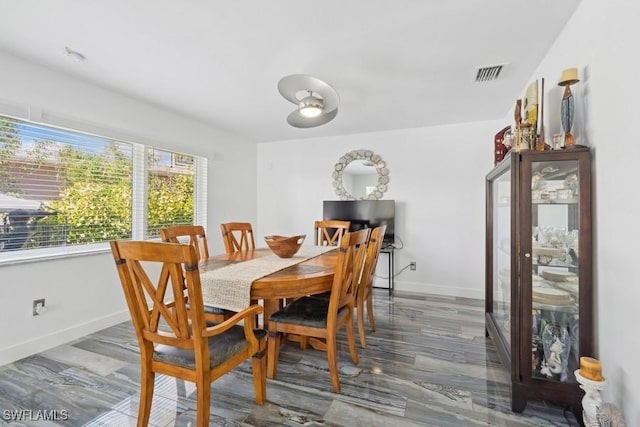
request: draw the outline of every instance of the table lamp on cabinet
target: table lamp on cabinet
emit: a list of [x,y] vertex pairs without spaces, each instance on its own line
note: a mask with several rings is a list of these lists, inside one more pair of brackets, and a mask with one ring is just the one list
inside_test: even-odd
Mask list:
[[563,71],[558,85],[565,87],[561,103],[561,121],[563,129],[565,133],[564,140],[564,147],[568,148],[573,147],[577,144],[571,132],[574,114],[574,101],[571,89],[571,85],[579,82],[578,75],[578,68],[568,68]]

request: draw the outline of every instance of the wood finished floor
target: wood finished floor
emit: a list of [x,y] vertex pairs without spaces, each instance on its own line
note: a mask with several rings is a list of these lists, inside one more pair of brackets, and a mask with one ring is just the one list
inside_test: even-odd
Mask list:
[[[484,302],[480,300],[434,296],[387,296],[387,291],[375,289],[377,332],[368,335],[368,348],[359,348],[360,363],[355,367],[350,361],[344,334],[339,337],[342,393],[332,393],[325,353],[310,349],[303,352],[292,342],[282,347],[277,380],[268,380],[267,403],[263,406],[255,406],[249,361],[212,384],[210,424],[216,426],[449,426],[579,426],[571,413],[542,401],[529,402],[523,414],[510,412],[508,377],[500,365],[494,346],[484,335]],[[0,368],[0,425],[75,426],[135,426],[139,397],[139,362],[136,337],[130,323],[126,322]],[[195,389],[193,384],[157,375],[150,426],[192,426],[195,419]],[[31,410],[31,418],[43,417],[42,411],[67,411],[54,413],[60,420],[44,422],[11,421],[12,411]]]

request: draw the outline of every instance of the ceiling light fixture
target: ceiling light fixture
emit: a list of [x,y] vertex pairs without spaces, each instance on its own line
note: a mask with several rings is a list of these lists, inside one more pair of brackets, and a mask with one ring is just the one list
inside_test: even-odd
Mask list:
[[310,118],[317,117],[321,115],[323,110],[323,100],[315,97],[311,91],[309,91],[309,95],[301,100],[299,104],[299,111],[302,116]]
[[67,56],[76,62],[84,62],[86,58],[83,54],[74,50],[73,50],[67,46],[65,46],[65,49]]
[[339,97],[335,89],[325,82],[313,76],[300,74],[284,76],[278,83],[278,90],[285,99],[295,104],[297,108],[287,116],[287,121],[291,126],[299,128],[307,128],[319,126],[329,122],[335,118],[338,112]]

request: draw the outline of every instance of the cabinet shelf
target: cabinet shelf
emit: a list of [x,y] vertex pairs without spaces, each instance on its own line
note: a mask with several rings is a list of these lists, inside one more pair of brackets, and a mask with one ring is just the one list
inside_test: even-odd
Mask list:
[[[486,177],[486,231],[486,332],[495,344],[505,369],[510,372],[510,387],[512,410],[520,413],[525,409],[528,400],[541,399],[571,407],[577,418],[581,419],[581,400],[584,393],[576,382],[573,371],[579,367],[579,356],[593,356],[592,246],[591,189],[591,152],[586,146],[570,150],[543,152],[511,152]],[[545,195],[550,192],[552,199],[540,199],[540,191]],[[555,191],[564,197],[554,199]]]
[[578,305],[574,303],[569,305],[555,305],[543,303],[539,303],[534,301],[532,303],[532,308],[536,309],[561,313],[578,313]]
[[553,260],[550,263],[546,264],[540,264],[534,261],[532,264],[534,268],[554,267],[572,269],[578,269],[579,267],[578,265],[572,264],[566,262]]
[[537,199],[532,200],[532,204],[537,205],[574,205],[578,204],[579,200],[576,198],[572,198],[570,199],[557,199],[553,200]]

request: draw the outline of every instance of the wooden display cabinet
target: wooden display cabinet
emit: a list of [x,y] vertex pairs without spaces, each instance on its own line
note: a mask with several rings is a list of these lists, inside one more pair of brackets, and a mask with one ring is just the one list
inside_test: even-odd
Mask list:
[[529,399],[540,399],[570,407],[580,421],[582,392],[575,378],[574,371],[579,368],[579,356],[593,356],[593,347],[591,163],[591,152],[586,146],[554,151],[531,151],[511,152],[486,176],[486,332],[496,345],[501,361],[510,372],[512,411],[523,412]]

